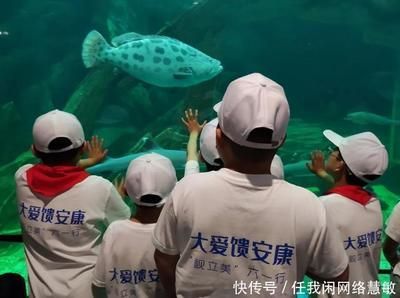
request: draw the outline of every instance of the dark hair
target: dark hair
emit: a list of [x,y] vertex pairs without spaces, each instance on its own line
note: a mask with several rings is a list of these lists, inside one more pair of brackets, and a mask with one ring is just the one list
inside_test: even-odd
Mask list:
[[[363,187],[367,185],[369,183],[361,179],[354,175],[354,174],[347,165],[342,156],[338,147],[333,150],[338,152],[338,154],[337,158],[343,161],[345,166],[345,174],[346,182],[351,185],[355,185]],[[362,177],[370,181],[373,181],[380,177],[380,175],[365,175]]]
[[[84,145],[83,143],[80,147],[63,152],[51,153],[46,153],[36,150],[36,154],[39,159],[41,159],[44,164],[53,166],[68,163],[74,162],[77,156]],[[54,139],[49,143],[48,148],[51,150],[60,150],[67,147],[73,143],[67,138],[63,137],[59,137]]]
[[[149,195],[143,195],[140,199],[141,202],[149,204],[156,204],[160,203],[163,199],[160,196],[152,194],[147,194]],[[150,206],[140,206],[143,207],[152,207]]]
[[[235,143],[231,140],[222,132],[223,138],[229,143],[233,153],[238,159],[254,163],[259,162],[263,162],[268,159],[276,153],[276,149],[260,149],[247,147],[239,145]],[[247,139],[248,141],[256,143],[272,143],[272,137],[273,131],[269,129],[265,128],[254,128],[250,133]]]
[[224,167],[222,159],[218,158],[213,161],[219,165],[212,165],[208,163],[208,162],[203,159],[204,164],[205,163],[207,171],[217,171],[222,168]]

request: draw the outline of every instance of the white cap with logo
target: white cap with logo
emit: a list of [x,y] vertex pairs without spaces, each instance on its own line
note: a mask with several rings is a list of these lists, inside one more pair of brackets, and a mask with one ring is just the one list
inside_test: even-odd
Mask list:
[[[145,154],[131,161],[126,174],[125,187],[128,194],[135,204],[142,206],[158,207],[163,205],[173,189],[177,181],[176,172],[171,161],[167,158],[157,153],[148,153],[150,154]],[[153,195],[161,197],[161,201],[155,203],[151,203],[142,201],[142,197],[146,195]]]
[[[62,111],[56,109],[40,116],[35,121],[33,127],[33,144],[36,150],[45,153],[53,153],[64,152],[69,150],[78,148],[84,144],[85,140],[84,132],[81,124],[77,118],[73,114]],[[69,139],[71,143],[69,146],[56,150],[49,149],[49,145],[55,138],[63,137]]]
[[216,147],[216,130],[218,123],[218,118],[216,118],[205,124],[200,135],[200,151],[202,156],[207,163],[211,165],[217,166],[221,165],[214,161],[220,158],[219,154]]
[[336,146],[337,146],[344,161],[354,175],[365,182],[369,183],[372,182],[364,177],[366,175],[383,175],[388,166],[388,154],[386,148],[372,132],[365,132],[353,135],[347,137],[343,137],[331,130],[324,130],[323,132],[324,136]]
[[[284,90],[281,86],[272,80],[258,73],[253,73],[237,79],[231,82],[227,88],[221,103],[217,104],[214,108],[218,113],[219,124],[223,133],[236,144],[246,147],[262,149],[271,149],[278,148],[283,142],[285,138],[290,115],[289,106]],[[268,142],[262,143],[249,141],[248,138],[251,132],[257,128],[266,128],[273,131],[272,138],[272,142]]]

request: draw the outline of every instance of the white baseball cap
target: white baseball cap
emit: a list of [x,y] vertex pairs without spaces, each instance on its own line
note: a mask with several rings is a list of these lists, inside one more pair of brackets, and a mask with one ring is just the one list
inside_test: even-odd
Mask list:
[[368,183],[373,182],[363,177],[366,175],[383,175],[388,166],[388,154],[386,148],[372,132],[365,132],[353,135],[347,137],[343,137],[331,130],[324,130],[323,132],[324,136],[336,146],[337,146],[344,161],[353,174],[360,179]]
[[221,158],[220,157],[216,147],[216,130],[218,123],[218,118],[216,118],[205,124],[200,135],[200,151],[202,156],[207,163],[211,165],[217,166],[221,165],[214,161]]
[[[148,153],[150,154],[145,154],[133,160],[128,167],[125,180],[125,187],[128,194],[135,204],[142,206],[158,207],[163,205],[173,189],[177,181],[176,172],[171,161],[167,158],[157,153]],[[142,197],[146,195],[155,195],[161,198],[161,202],[151,203],[142,201]]]
[[[85,141],[84,131],[80,122],[73,114],[62,111],[56,109],[40,116],[35,121],[33,127],[33,141],[35,149],[44,153],[54,153],[63,152],[81,147]],[[71,145],[60,149],[54,150],[48,148],[49,144],[55,139],[61,137],[68,138],[71,142]]]
[[[237,79],[233,81],[229,84],[221,102],[214,107],[218,112],[219,125],[224,134],[235,143],[239,145],[252,148],[267,149],[271,149],[278,148],[283,142],[285,138],[290,115],[289,106],[284,90],[280,85],[259,73],[253,73]],[[273,131],[271,143],[261,143],[248,141],[249,134],[256,128],[266,128]]]
[[275,154],[273,159],[271,165],[270,171],[272,175],[279,179],[284,179],[284,168],[283,163],[280,157],[276,154]]

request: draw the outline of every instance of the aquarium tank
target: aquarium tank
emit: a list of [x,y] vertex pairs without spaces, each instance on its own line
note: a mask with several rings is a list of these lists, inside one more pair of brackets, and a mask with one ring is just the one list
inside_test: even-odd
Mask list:
[[[286,143],[278,152],[285,166],[285,179],[319,194],[326,190],[322,182],[308,171],[305,164],[314,149],[326,149],[329,144],[321,132],[329,128],[345,136],[368,130],[375,133],[389,151],[390,163],[386,174],[371,186],[379,197],[385,222],[400,198],[400,74],[399,70],[400,46],[400,2],[395,0],[356,0],[352,1],[330,0],[162,0],[40,0],[15,0],[2,3],[0,11],[0,132],[2,139],[0,150],[0,257],[0,273],[15,272],[27,277],[16,199],[14,174],[22,164],[37,162],[30,151],[33,121],[40,115],[55,108],[75,114],[81,120],[87,138],[96,134],[102,138],[111,158],[152,150],[184,152],[189,137],[181,119],[186,108],[198,109],[200,121],[215,119],[214,104],[220,101],[229,82],[240,76],[259,71],[284,86],[291,110],[291,114]],[[151,49],[160,55],[145,56],[140,39],[143,34],[154,39]],[[390,266],[382,254],[380,279],[388,280]],[[124,173],[125,169],[97,171],[110,180]],[[179,67],[180,59],[197,59],[194,67]],[[176,61],[170,61],[165,45],[169,43],[169,51],[177,51]],[[183,177],[183,165],[175,163],[179,177]],[[124,48],[127,42],[136,43],[132,48]]]

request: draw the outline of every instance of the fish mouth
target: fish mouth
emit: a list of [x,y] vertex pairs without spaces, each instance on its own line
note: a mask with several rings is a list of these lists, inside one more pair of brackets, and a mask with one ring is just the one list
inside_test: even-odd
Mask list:
[[223,67],[220,63],[217,67],[210,72],[212,76],[213,74],[213,76],[217,75],[223,71]]

